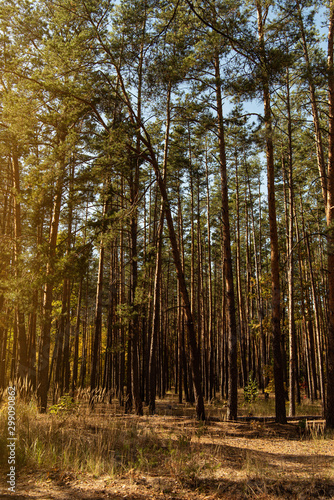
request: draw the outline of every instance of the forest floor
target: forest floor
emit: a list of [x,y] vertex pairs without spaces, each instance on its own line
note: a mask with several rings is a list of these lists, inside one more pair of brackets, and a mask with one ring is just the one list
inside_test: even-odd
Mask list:
[[[210,419],[204,424],[194,420],[194,408],[189,405],[179,405],[170,397],[157,403],[157,415],[140,417],[122,414],[116,405],[98,405],[93,413],[83,405],[57,414],[37,415],[32,406],[18,409],[16,494],[8,492],[6,477],[8,466],[5,459],[1,462],[0,499],[79,500],[125,499],[132,500],[157,499],[175,500],[252,499],[293,499],[334,498],[334,438],[312,432],[305,433],[305,419],[280,425],[270,421],[249,421],[225,422],[223,406],[211,405],[206,409]],[[240,414],[249,415],[251,407],[241,407]],[[6,453],[5,440],[2,440],[1,454]],[[1,432],[6,424],[2,417]],[[305,407],[298,411],[306,414]]]

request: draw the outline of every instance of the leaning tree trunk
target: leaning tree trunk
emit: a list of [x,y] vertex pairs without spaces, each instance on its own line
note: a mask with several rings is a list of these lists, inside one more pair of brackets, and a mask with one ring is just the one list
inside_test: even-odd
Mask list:
[[196,404],[196,411],[198,419],[205,420],[205,413],[203,396],[201,384],[200,361],[193,319],[187,287],[183,271],[180,252],[175,231],[174,224],[166,188],[164,182],[150,137],[140,117],[134,111],[128,95],[125,86],[119,67],[115,63],[115,68],[118,75],[123,98],[125,102],[132,121],[134,125],[141,129],[143,133],[138,133],[142,143],[146,148],[147,154],[142,152],[141,156],[151,163],[156,176],[160,192],[164,205],[166,219],[175,267],[182,297],[187,326],[188,342],[190,349],[190,360],[193,382]]
[[[154,280],[153,305],[153,313],[151,338],[149,360],[149,406],[150,414],[154,414],[155,410],[156,377],[156,348],[160,316],[160,280],[162,264],[162,241],[164,221],[164,205],[162,199],[160,210],[160,216],[157,237],[156,262]],[[165,185],[166,183],[168,150],[170,122],[170,110],[171,82],[168,86],[166,112],[166,126],[164,152],[163,175]]]
[[150,141],[145,141],[150,153],[150,159],[156,175],[160,191],[164,204],[166,220],[169,232],[169,237],[172,249],[173,257],[183,303],[187,329],[191,369],[196,406],[196,411],[198,419],[205,420],[205,413],[203,396],[201,384],[200,359],[198,349],[193,319],[188,292],[182,266],[180,253],[178,245],[170,206],[164,181],[161,175],[157,161]]

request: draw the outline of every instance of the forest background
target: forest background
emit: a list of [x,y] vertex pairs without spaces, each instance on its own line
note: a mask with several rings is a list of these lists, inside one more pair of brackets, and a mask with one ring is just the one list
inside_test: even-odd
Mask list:
[[[41,413],[65,394],[76,397],[88,387],[92,408],[97,400],[116,397],[127,412],[143,413],[143,401],[154,414],[156,394],[161,398],[169,390],[175,390],[180,400],[195,402],[198,419],[205,419],[204,400],[227,399],[227,419],[237,419],[239,388],[255,381],[265,394],[275,393],[276,422],[286,423],[286,399],[291,417],[303,396],[322,401],[327,427],[334,427],[334,266],[333,226],[334,194],[333,164],[334,142],[333,3],[301,1],[211,1],[199,2],[123,1],[114,5],[108,1],[5,1],[0,6],[0,115],[1,200],[0,205],[0,386],[3,392],[13,380],[23,396],[36,392]],[[262,104],[263,114],[251,113],[242,105],[252,100]],[[320,14],[328,37],[326,44],[315,24]]]

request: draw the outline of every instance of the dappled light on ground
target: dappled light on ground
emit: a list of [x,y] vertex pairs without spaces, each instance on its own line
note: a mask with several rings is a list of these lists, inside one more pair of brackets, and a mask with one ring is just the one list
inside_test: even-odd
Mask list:
[[2,481],[0,498],[15,498],[19,500],[53,500],[123,499],[136,500],[162,498],[170,500],[193,499],[211,500],[219,498],[228,499],[259,498],[263,500],[293,498],[303,500],[315,498],[334,498],[334,440],[329,436],[306,434],[304,429],[297,420],[282,426],[273,422],[247,421],[227,422],[214,416],[204,424],[194,420],[191,405],[185,405],[183,416],[179,407],[176,415],[171,415],[173,408],[173,397],[168,400],[158,401],[158,415],[138,417],[134,415],[123,415],[116,405],[98,405],[93,413],[83,406],[80,411],[61,415],[36,415],[31,410],[23,408],[18,412],[19,417],[21,466],[17,476],[16,495],[6,493],[5,474],[1,473]]

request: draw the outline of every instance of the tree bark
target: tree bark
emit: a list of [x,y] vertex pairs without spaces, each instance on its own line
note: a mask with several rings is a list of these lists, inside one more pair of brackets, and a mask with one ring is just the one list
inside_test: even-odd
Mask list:
[[181,258],[176,236],[173,219],[166,188],[150,138],[140,117],[134,111],[125,88],[124,82],[120,73],[120,69],[116,64],[115,68],[118,74],[123,97],[125,101],[132,121],[144,132],[139,134],[141,141],[147,149],[147,154],[142,153],[142,157],[146,158],[151,164],[154,170],[157,180],[160,192],[163,200],[166,219],[175,267],[182,297],[186,318],[189,348],[190,346],[190,360],[196,404],[196,411],[198,419],[205,420],[205,414],[204,403],[201,384],[200,361],[193,320],[188,292],[181,262]]
[[[286,98],[288,138],[288,208],[285,200],[285,209],[287,224],[287,270],[288,292],[288,312],[289,334],[289,416],[295,416],[296,392],[296,337],[294,314],[294,255],[293,251],[294,241],[294,198],[293,165],[292,130],[290,98],[290,85],[289,70],[287,67],[286,74]],[[282,166],[283,176],[283,180],[285,185],[285,174],[284,155],[283,158]],[[284,187],[284,195],[286,201],[285,191]]]
[[309,58],[309,54],[301,9],[299,0],[297,0],[297,12],[300,29],[301,38],[308,77],[309,89],[312,112],[314,128],[317,156],[317,160],[320,179],[323,198],[326,212],[327,212],[327,180],[323,147],[321,128],[318,109],[315,85],[313,80],[311,64]]
[[334,429],[334,63],[333,56],[334,34],[334,1],[331,0],[329,5],[330,11],[328,41],[328,90],[329,112],[329,132],[328,155],[328,171],[327,180],[328,184],[327,199],[327,249],[328,255],[327,259],[328,277],[328,320],[327,361],[328,365],[327,378],[327,399],[325,408],[326,420],[326,427]]
[[[93,409],[95,404],[100,374],[99,370],[100,362],[100,352],[102,328],[102,309],[103,279],[104,259],[105,249],[103,239],[102,237],[100,243],[99,258],[98,277],[96,293],[95,320],[94,318],[94,332],[92,349],[90,383],[90,395],[89,406]],[[104,201],[103,216],[106,214],[107,208],[107,201]]]
[[60,214],[65,166],[64,160],[62,158],[59,168],[59,172],[57,178],[53,204],[49,238],[49,252],[46,273],[46,282],[44,286],[43,311],[42,327],[41,334],[38,363],[38,395],[39,411],[45,414],[47,407],[48,383],[50,344],[50,338],[52,318],[52,306],[55,257]]
[[[159,224],[157,234],[156,262],[154,278],[153,305],[153,309],[152,328],[149,361],[149,384],[150,388],[149,393],[149,408],[150,414],[154,414],[155,410],[156,382],[156,348],[160,317],[160,280],[162,264],[162,241],[164,221],[164,205],[163,200],[161,200]],[[164,150],[163,171],[163,181],[166,186],[168,150],[169,143],[170,115],[171,84],[169,81],[167,93],[166,116],[166,126]]]
[[214,395],[215,390],[214,385],[214,349],[213,326],[213,308],[212,285],[212,273],[211,250],[211,235],[210,212],[210,200],[209,177],[208,157],[207,144],[206,147],[206,154],[205,158],[206,168],[206,193],[207,215],[208,248],[208,302],[209,306],[208,317],[208,351],[209,349],[208,358],[208,386],[208,399],[211,401]]
[[227,174],[224,130],[222,104],[220,77],[219,56],[216,51],[214,62],[215,69],[218,124],[219,158],[219,162],[221,181],[222,214],[223,226],[223,242],[224,258],[223,263],[225,282],[226,303],[227,311],[228,345],[228,397],[227,416],[228,420],[237,420],[237,388],[238,380],[237,357],[237,333],[235,311],[235,302],[232,261],[230,234],[229,212],[228,199]]
[[319,310],[316,290],[316,286],[314,276],[312,261],[309,239],[309,236],[306,232],[306,241],[307,251],[309,266],[311,287],[313,307],[314,313],[315,331],[316,343],[316,348],[318,363],[319,376],[320,394],[323,405],[323,408],[325,408],[325,398],[324,375],[324,368],[322,347],[319,314]]
[[73,366],[72,385],[71,389],[72,397],[74,397],[78,382],[78,374],[79,352],[79,339],[80,335],[81,317],[81,305],[82,301],[83,281],[83,277],[81,277],[80,280],[78,294],[77,308],[76,317],[75,331],[74,338],[74,351]]
[[[20,196],[20,172],[17,152],[13,149],[12,156],[13,182],[14,194],[14,235],[15,245],[14,254],[15,276],[18,281],[21,275],[20,268],[20,259],[22,251],[22,247],[21,240],[22,236],[21,219],[21,205],[19,200]],[[28,374],[28,350],[25,323],[25,316],[22,310],[22,307],[18,299],[16,306],[16,313],[15,315],[17,323],[19,358],[17,368],[17,378],[19,383],[19,387],[23,385],[25,379]]]
[[244,387],[247,383],[248,376],[247,372],[246,351],[246,323],[244,313],[244,303],[242,290],[241,269],[241,245],[240,222],[240,203],[239,182],[238,159],[237,149],[235,152],[235,183],[236,205],[236,235],[237,239],[236,244],[236,271],[237,279],[236,279],[238,303],[239,315],[239,324],[240,346],[240,351],[243,382]]
[[286,423],[285,395],[283,377],[283,363],[281,347],[281,329],[280,325],[281,313],[279,264],[278,236],[277,227],[275,193],[274,156],[271,109],[270,103],[269,76],[267,73],[267,67],[264,40],[264,22],[262,12],[261,0],[256,0],[256,5],[258,20],[258,35],[262,61],[261,62],[263,77],[264,123],[265,121],[267,170],[268,194],[269,223],[271,254],[271,273],[272,295],[272,321],[273,343],[274,367],[275,391],[275,405],[276,419],[277,423]]

